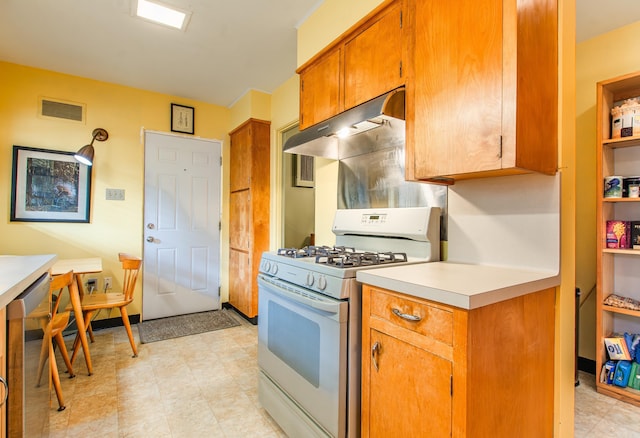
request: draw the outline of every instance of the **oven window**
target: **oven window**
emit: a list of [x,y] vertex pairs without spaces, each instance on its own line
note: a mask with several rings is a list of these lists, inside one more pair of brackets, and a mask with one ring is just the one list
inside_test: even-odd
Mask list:
[[270,300],[268,306],[268,349],[286,363],[315,387],[319,387],[320,367],[320,328],[317,323]]

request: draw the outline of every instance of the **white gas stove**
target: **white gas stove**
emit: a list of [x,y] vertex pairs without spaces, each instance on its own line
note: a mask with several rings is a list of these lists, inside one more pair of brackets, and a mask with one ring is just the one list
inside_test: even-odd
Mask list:
[[395,264],[425,263],[439,260],[440,234],[440,208],[414,208],[337,210],[332,230],[336,236],[336,245],[301,248],[287,248],[263,254],[258,277],[259,291],[258,334],[259,398],[262,405],[289,436],[319,436],[356,438],[360,436],[360,361],[361,286],[356,280],[356,272],[363,269],[374,269]]

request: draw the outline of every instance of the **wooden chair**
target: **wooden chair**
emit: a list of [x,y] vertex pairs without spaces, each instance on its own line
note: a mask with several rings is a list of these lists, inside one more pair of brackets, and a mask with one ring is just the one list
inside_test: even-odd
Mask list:
[[[70,379],[75,377],[72,366],[64,341],[62,333],[69,323],[70,311],[58,312],[61,299],[62,291],[66,288],[68,289],[75,286],[73,271],[68,272],[68,273],[52,277],[49,289],[49,300],[45,301],[27,316],[31,318],[39,319],[43,326],[44,335],[39,360],[36,384],[40,384],[46,361],[49,360],[49,369],[59,405],[58,411],[64,410],[65,408],[59,373],[56,361],[53,343],[55,341],[61,353],[68,371]],[[55,291],[59,291],[55,300],[53,299]]]
[[[132,332],[126,308],[133,300],[136,283],[142,263],[142,259],[120,252],[119,257],[124,272],[123,293],[102,293],[86,294],[81,298],[83,317],[87,330],[90,330],[91,318],[95,312],[104,309],[110,309],[119,308],[123,323],[126,329],[133,353],[133,357],[137,357],[138,353],[134,338]],[[71,363],[73,363],[78,351],[79,337],[76,335]]]

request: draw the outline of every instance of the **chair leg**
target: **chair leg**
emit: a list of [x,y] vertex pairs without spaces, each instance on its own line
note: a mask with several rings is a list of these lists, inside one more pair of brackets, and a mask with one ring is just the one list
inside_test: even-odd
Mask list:
[[59,405],[58,411],[63,411],[66,407],[64,403],[63,395],[60,380],[57,366],[54,354],[53,344],[49,341],[50,363],[50,371],[57,398]]
[[92,344],[93,342],[94,344],[95,340],[92,328],[91,322],[89,319],[89,322],[87,326],[89,337]]
[[63,337],[61,332],[59,332],[55,335],[55,339],[65,363],[70,378],[75,377],[72,366],[64,341]]
[[[78,351],[81,349],[80,340],[79,334],[76,334],[76,335],[73,346],[73,350],[71,358],[70,363],[73,364],[77,356]],[[91,317],[93,313],[93,311],[88,311],[84,313],[85,327],[87,327],[86,322],[91,320]]]
[[130,325],[128,314],[125,307],[120,307],[121,316],[123,321],[124,326],[125,326],[130,343],[134,354],[133,356],[134,358],[138,356],[137,348],[135,342]]

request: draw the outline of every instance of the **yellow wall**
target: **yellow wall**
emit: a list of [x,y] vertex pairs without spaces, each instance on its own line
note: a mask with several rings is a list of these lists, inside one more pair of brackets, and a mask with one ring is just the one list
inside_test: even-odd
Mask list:
[[558,2],[559,8],[559,56],[558,77],[559,93],[558,114],[559,168],[561,176],[561,285],[556,291],[555,369],[554,382],[555,395],[554,399],[555,427],[554,432],[556,437],[572,437],[574,430],[575,356],[575,327],[574,323],[575,303],[575,220],[576,214],[575,199],[576,179],[575,148],[575,9],[576,0],[562,0]]
[[236,128],[251,118],[263,120],[270,120],[271,116],[271,95],[266,93],[255,90],[249,90],[231,106],[231,119],[230,124],[231,130]]
[[577,202],[576,243],[576,284],[581,290],[583,303],[580,314],[580,356],[595,360],[595,293],[594,289],[596,281],[596,172],[596,82],[640,70],[640,50],[637,42],[640,37],[640,21],[632,24],[578,44],[576,50],[576,115],[577,185],[576,198]]
[[[142,256],[143,184],[144,155],[141,133],[142,128],[160,131],[170,131],[170,102],[179,103],[195,107],[195,136],[218,139],[228,146],[230,109],[196,101],[7,63],[0,62],[0,176],[0,190],[4,200],[0,205],[0,254],[20,254],[57,253],[60,258],[101,257],[103,261],[104,275],[113,277],[114,287],[121,282],[121,268],[117,260],[117,253],[122,251]],[[75,151],[90,141],[92,130],[98,127],[106,129],[110,135],[107,141],[94,143],[96,155],[92,178],[91,224],[9,222],[12,155],[12,145],[17,145],[65,151]],[[64,120],[38,117],[38,100],[40,96],[86,104],[86,124]],[[125,201],[105,201],[105,188],[125,189]],[[227,258],[222,256],[221,283],[226,288],[227,282]],[[140,314],[142,299],[138,292],[129,314]],[[223,288],[223,302],[229,294]],[[227,243],[228,239],[224,234],[220,240]]]

